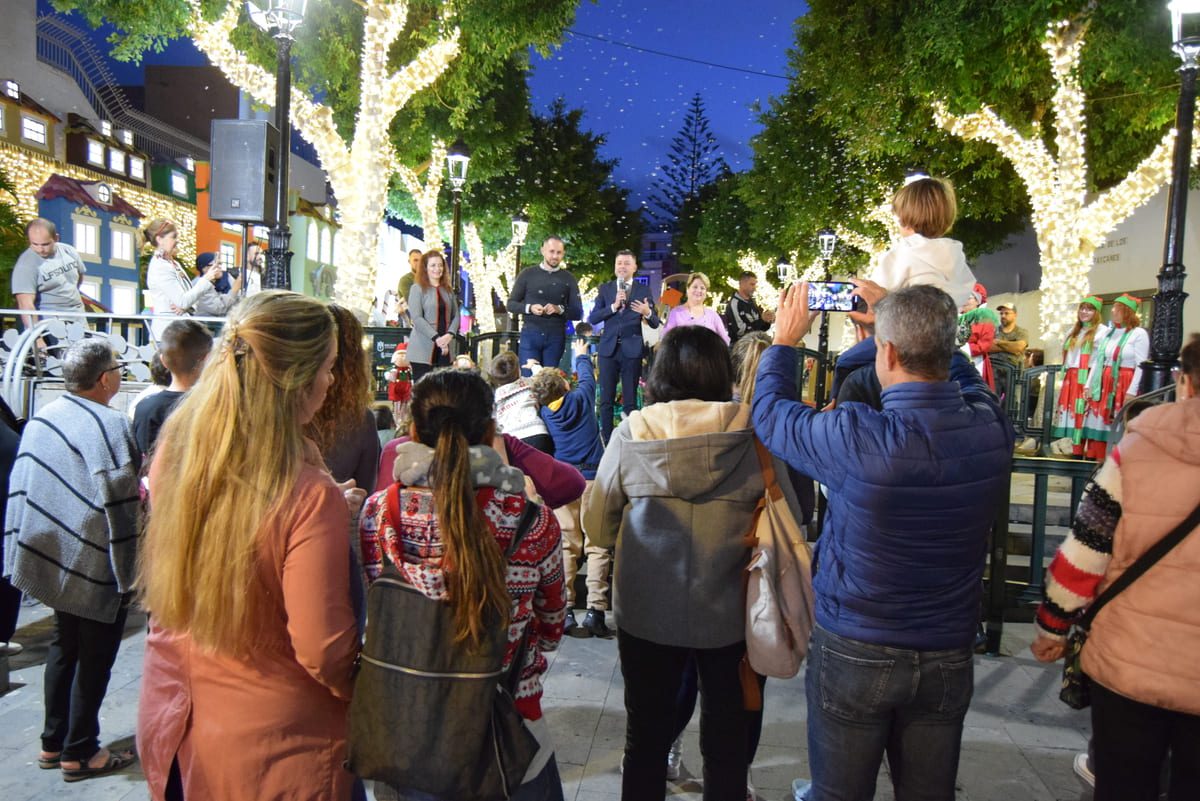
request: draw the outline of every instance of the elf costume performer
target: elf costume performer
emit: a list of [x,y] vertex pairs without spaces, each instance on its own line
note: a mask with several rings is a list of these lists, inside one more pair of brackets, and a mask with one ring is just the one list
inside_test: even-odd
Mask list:
[[[1088,405],[1085,393],[1093,360],[1093,351],[1096,341],[1105,341],[1109,329],[1102,321],[1103,302],[1098,296],[1089,296],[1081,300],[1077,312],[1077,321],[1064,342],[1063,363],[1064,372],[1054,420],[1053,435],[1056,439],[1066,438],[1071,440],[1072,455],[1083,458],[1086,454],[1092,441],[1088,436],[1085,421]],[[1103,450],[1105,444],[1102,440],[1094,450]]]
[[388,388],[388,399],[393,403],[393,414],[397,426],[401,426],[401,419],[408,419],[408,410],[412,395],[412,374],[411,367],[408,361],[406,343],[400,343],[395,348],[392,358],[393,368],[385,373],[385,378],[389,381]]
[[1128,400],[1137,394],[1141,376],[1141,363],[1148,358],[1150,342],[1148,333],[1140,327],[1138,312],[1140,299],[1125,293],[1114,301],[1109,328],[1101,336],[1097,334],[1092,350],[1092,359],[1084,389],[1087,407],[1084,423],[1084,437],[1089,440],[1084,452],[1084,457],[1099,461],[1104,459],[1114,419]]
[[958,330],[957,343],[964,354],[968,356],[983,378],[990,390],[995,391],[994,373],[988,354],[995,337],[995,333],[1001,324],[999,317],[995,311],[980,304],[986,302],[987,295],[986,290],[981,284],[976,283],[970,297],[961,310],[958,320]]

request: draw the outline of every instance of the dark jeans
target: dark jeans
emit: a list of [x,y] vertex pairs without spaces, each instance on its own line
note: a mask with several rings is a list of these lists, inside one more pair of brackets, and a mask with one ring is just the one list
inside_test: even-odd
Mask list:
[[716,649],[693,649],[664,645],[638,638],[618,629],[618,645],[624,682],[627,725],[622,792],[623,801],[639,801],[662,797],[666,780],[666,760],[676,727],[676,699],[689,655],[695,658],[698,672],[701,704],[700,746],[703,758],[703,797],[705,801],[741,801],[745,798],[747,766],[747,716],[744,709],[738,667],[745,652],[744,642]]
[[1158,801],[1162,761],[1170,754],[1168,801],[1191,801],[1200,797],[1200,716],[1169,710],[1135,701],[1112,691],[1093,681],[1091,685],[1093,737],[1094,752],[1092,762],[1096,780],[1094,801]]
[[897,801],[953,801],[963,722],[973,691],[973,652],[970,647],[938,651],[918,651],[881,646],[840,637],[817,626],[810,644],[806,677],[809,758],[813,783],[807,801],[869,801],[874,797],[877,773],[886,750]]
[[618,355],[613,357],[598,357],[600,394],[598,410],[602,441],[607,444],[614,427],[614,417],[613,412],[617,382],[619,373],[622,390],[622,408],[627,417],[637,409],[637,392],[642,370],[642,361],[640,356],[632,359]]
[[[676,715],[673,740],[679,738],[693,717],[699,693],[698,673],[694,657],[689,656],[684,672],[679,692],[676,698]],[[746,710],[748,734],[747,764],[752,766],[761,737],[763,717],[763,709],[754,711]],[[760,694],[765,690],[766,677],[758,675]]]
[[521,332],[518,347],[518,355],[522,368],[522,375],[531,375],[523,367],[531,358],[544,367],[558,367],[564,353],[566,340],[565,327],[559,326],[556,331],[550,332],[532,328],[527,325]]
[[60,611],[55,611],[55,633],[48,650],[45,673],[45,727],[41,737],[43,751],[62,752],[63,761],[87,761],[99,750],[99,714],[124,630],[127,609],[122,607],[113,623],[99,622]]

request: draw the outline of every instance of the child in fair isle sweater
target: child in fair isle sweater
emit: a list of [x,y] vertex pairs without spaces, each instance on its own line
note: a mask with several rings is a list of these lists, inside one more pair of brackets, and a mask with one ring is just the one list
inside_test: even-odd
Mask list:
[[[893,291],[915,285],[931,285],[943,290],[954,300],[955,307],[961,309],[971,297],[977,280],[966,262],[961,242],[943,236],[950,230],[956,217],[957,207],[953,186],[947,179],[920,177],[906,182],[894,197],[892,207],[899,226],[901,237],[881,258],[876,282],[886,290]],[[832,394],[835,398],[842,379],[858,368],[874,362],[876,349],[872,336],[839,355]]]
[[539,415],[538,406],[531,392],[529,380],[521,376],[518,356],[510,351],[505,351],[492,359],[485,378],[495,391],[495,420],[500,433],[508,434],[537,449],[553,456],[555,452],[554,443],[549,434],[546,426]]

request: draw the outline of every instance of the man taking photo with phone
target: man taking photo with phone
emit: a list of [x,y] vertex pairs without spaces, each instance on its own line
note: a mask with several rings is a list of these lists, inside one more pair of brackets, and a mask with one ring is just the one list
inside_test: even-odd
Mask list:
[[807,284],[793,285],[780,300],[773,346],[762,355],[752,407],[755,432],[771,453],[828,487],[829,509],[814,558],[816,617],[806,674],[810,783],[799,780],[792,786],[796,799],[872,798],[881,761],[886,750],[897,797],[953,801],[963,723],[973,691],[973,650],[989,531],[1006,490],[1014,436],[1011,424],[973,366],[956,350],[957,308],[949,295],[930,285],[911,286],[889,294],[875,283],[855,279],[855,293],[867,301],[870,311],[851,315],[861,323],[874,318],[877,350],[874,366],[883,389],[881,411],[854,402],[822,413],[796,400],[796,345],[811,328],[817,313],[809,310]]

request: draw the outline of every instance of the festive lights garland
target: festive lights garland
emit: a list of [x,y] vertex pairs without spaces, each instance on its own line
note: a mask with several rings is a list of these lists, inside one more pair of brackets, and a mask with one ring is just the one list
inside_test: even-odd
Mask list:
[[986,106],[969,115],[951,115],[942,101],[932,104],[936,124],[963,139],[985,141],[995,145],[1011,163],[1028,190],[1033,212],[1033,222],[1041,256],[1041,332],[1046,345],[1061,341],[1074,317],[1073,311],[1080,297],[1087,296],[1094,251],[1117,225],[1154,196],[1170,175],[1175,130],[1169,131],[1151,153],[1118,184],[1098,196],[1089,205],[1086,201],[1087,171],[1084,107],[1085,99],[1078,77],[1079,58],[1085,39],[1085,25],[1070,19],[1049,24],[1042,46],[1047,55],[1056,86],[1053,98],[1057,160],[1050,154],[1035,127],[1032,137],[1024,137]]
[[143,213],[142,224],[159,217],[175,222],[179,232],[177,259],[182,264],[193,264],[196,256],[196,209],[194,205],[168,197],[136,184],[56,160],[48,155],[36,153],[0,140],[0,168],[8,175],[16,194],[15,208],[18,216],[26,221],[40,215],[37,193],[53,174],[57,174],[83,182],[101,181],[110,185],[115,193]]
[[425,184],[421,183],[417,171],[405,165],[396,165],[395,171],[406,189],[414,200],[421,216],[424,241],[428,243],[440,243],[442,238],[438,216],[438,198],[445,174],[441,166],[445,163],[447,149],[444,143],[435,137],[432,141],[430,160],[425,171]]
[[[401,0],[360,0],[365,10],[360,70],[360,102],[353,140],[349,143],[338,133],[330,107],[313,101],[293,86],[290,117],[298,133],[314,146],[339,203],[343,228],[339,244],[335,298],[347,307],[365,313],[370,309],[378,262],[379,228],[383,221],[390,178],[399,166],[389,136],[390,122],[413,95],[432,84],[459,53],[460,30],[453,26],[440,40],[422,50],[411,62],[393,73],[388,66],[390,50],[407,23],[408,3]],[[189,0],[192,10],[192,33],[196,46],[237,86],[264,104],[275,103],[275,77],[232,46],[231,33],[237,25],[241,4],[232,1],[216,21],[204,20],[199,0]],[[442,3],[443,19],[451,17],[451,3]]]

